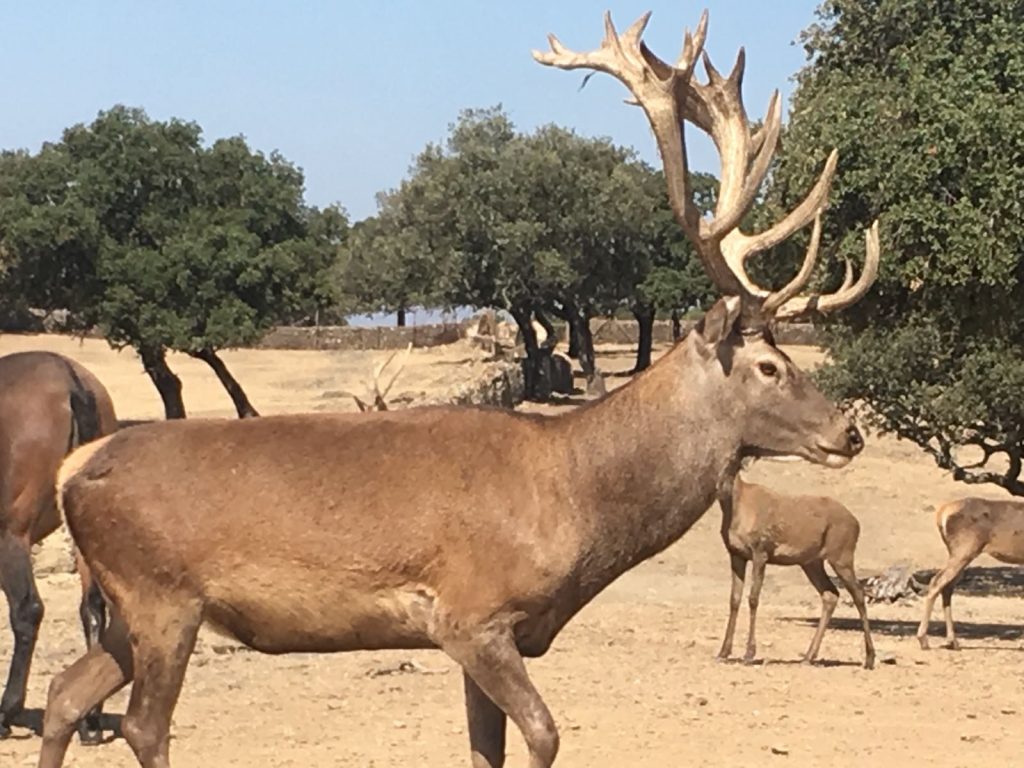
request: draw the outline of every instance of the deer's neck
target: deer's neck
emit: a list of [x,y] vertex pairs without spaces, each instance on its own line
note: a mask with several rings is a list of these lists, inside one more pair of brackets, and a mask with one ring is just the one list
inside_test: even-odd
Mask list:
[[724,394],[721,379],[708,376],[695,359],[689,340],[684,340],[661,360],[622,389],[601,402],[574,414],[566,432],[573,495],[584,533],[580,564],[580,586],[585,594],[594,594],[623,572],[675,542],[707,511],[726,482],[729,488],[739,466],[740,438],[739,417]]

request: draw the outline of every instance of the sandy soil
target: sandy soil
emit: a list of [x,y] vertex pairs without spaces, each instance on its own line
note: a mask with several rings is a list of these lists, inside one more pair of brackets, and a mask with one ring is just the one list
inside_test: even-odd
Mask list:
[[[810,668],[793,663],[809,642],[819,610],[818,598],[797,568],[770,568],[762,597],[759,634],[763,665],[715,664],[730,584],[715,508],[677,545],[621,578],[570,624],[547,656],[529,665],[563,732],[559,766],[601,768],[626,766],[853,765],[994,766],[1017,764],[1024,746],[1024,602],[1000,597],[958,597],[955,605],[965,651],[919,651],[913,638],[920,602],[870,607],[880,658],[886,661],[871,673],[860,668],[862,640],[852,605],[842,602],[821,651],[827,664]],[[350,766],[467,765],[459,671],[440,652],[265,657],[204,634],[195,655],[175,717],[173,753],[176,766]],[[948,497],[977,493],[999,497],[999,490],[956,485],[911,446],[875,436],[862,457],[843,470],[829,471],[802,464],[761,463],[749,476],[786,492],[824,492],[843,500],[863,522],[857,563],[862,576],[906,557],[921,567],[939,566],[945,553],[933,524],[934,505]],[[242,352],[230,354],[229,363],[263,412],[349,406],[321,393],[358,384],[374,353]],[[91,367],[111,388],[123,419],[159,416],[159,402],[131,355],[111,353],[100,343],[4,336],[0,352],[43,345],[71,354]],[[40,580],[48,611],[31,680],[30,705],[42,706],[48,679],[81,653],[74,576],[54,575]],[[200,363],[173,360],[185,382],[187,403],[193,413],[230,415],[229,402]],[[435,387],[471,354],[460,348],[417,352],[399,390]],[[72,748],[69,764],[82,768],[136,766],[123,740],[96,749]],[[34,765],[39,740],[23,729],[0,745],[0,766]],[[624,349],[608,349],[601,366],[621,370],[631,363]],[[526,765],[522,740],[512,729],[509,765]],[[821,359],[813,349],[790,350],[804,366]],[[10,636],[0,630],[0,658],[10,653]],[[126,701],[122,693],[108,707],[122,712]]]

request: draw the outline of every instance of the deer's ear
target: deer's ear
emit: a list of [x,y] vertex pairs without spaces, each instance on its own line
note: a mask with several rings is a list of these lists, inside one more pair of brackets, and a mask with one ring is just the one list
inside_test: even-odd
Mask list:
[[742,299],[737,296],[729,296],[717,301],[698,323],[694,329],[695,339],[700,350],[711,356],[715,355],[718,346],[734,329],[740,317],[742,308]]

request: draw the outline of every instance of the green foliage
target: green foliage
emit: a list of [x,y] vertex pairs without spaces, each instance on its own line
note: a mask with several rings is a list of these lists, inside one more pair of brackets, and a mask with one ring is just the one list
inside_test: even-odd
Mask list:
[[[672,309],[699,302],[709,289],[669,211],[662,177],[637,159],[633,153],[604,139],[589,139],[555,126],[545,126],[529,134],[519,133],[499,108],[463,111],[444,145],[430,145],[418,156],[408,178],[396,189],[380,197],[380,215],[355,229],[343,281],[364,305],[371,296],[378,303],[370,308],[392,309],[409,300],[432,300],[448,305],[486,306],[527,312],[556,306],[588,313],[607,312],[641,299]],[[713,179],[700,179],[712,195]],[[657,274],[641,287],[656,267]]]
[[6,289],[43,308],[67,308],[84,325],[98,324],[112,344],[191,352],[252,343],[278,320],[313,310],[334,300],[321,286],[347,230],[347,219],[341,210],[315,211],[304,207],[302,172],[275,153],[267,157],[250,149],[241,137],[216,141],[208,148],[201,144],[201,131],[195,123],[151,121],[141,110],[116,107],[89,124],[68,128],[59,143],[47,145],[36,157],[8,153],[0,166],[0,213],[4,250],[15,258]]
[[[776,173],[774,194],[784,200],[809,186],[823,152],[836,145],[841,157],[825,231],[841,256],[862,256],[864,230],[879,213],[882,219],[882,264],[879,279],[870,295],[836,319],[843,324],[830,343],[836,366],[824,376],[838,396],[867,399],[874,409],[878,426],[914,440],[965,481],[996,482],[1019,494],[1020,457],[1024,451],[1021,348],[1024,337],[1024,196],[1024,33],[1024,6],[1017,0],[979,0],[973,3],[914,0],[835,0],[820,7],[819,20],[803,37],[811,61],[799,75],[784,155]],[[966,445],[983,445],[986,451],[1004,454],[997,470],[965,466],[956,449]]]

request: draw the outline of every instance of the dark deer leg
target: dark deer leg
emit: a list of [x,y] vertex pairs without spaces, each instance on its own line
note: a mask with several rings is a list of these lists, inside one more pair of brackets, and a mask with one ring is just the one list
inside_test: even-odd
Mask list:
[[[92,578],[86,566],[76,551],[76,559],[80,577],[82,581],[82,596],[79,611],[88,651],[100,643],[106,620],[106,604],[98,585]],[[97,745],[101,743],[103,734],[101,725],[102,703],[100,703],[83,718],[79,725],[79,735],[81,743],[85,745]]]
[[9,604],[10,619],[14,637],[13,653],[8,677],[0,704],[0,737],[8,735],[13,718],[22,712],[25,704],[28,676],[41,622],[44,614],[44,607],[39,597],[33,576],[29,542],[4,532],[0,534],[0,582]]
[[473,768],[501,768],[505,761],[506,726],[507,718],[505,714],[479,687],[468,674],[464,674],[464,684],[472,763]]
[[721,660],[728,659],[731,654],[738,615],[741,604],[747,565],[747,560],[738,555],[730,553],[730,557],[732,576],[732,582],[729,607],[730,611],[723,643],[717,657]]

